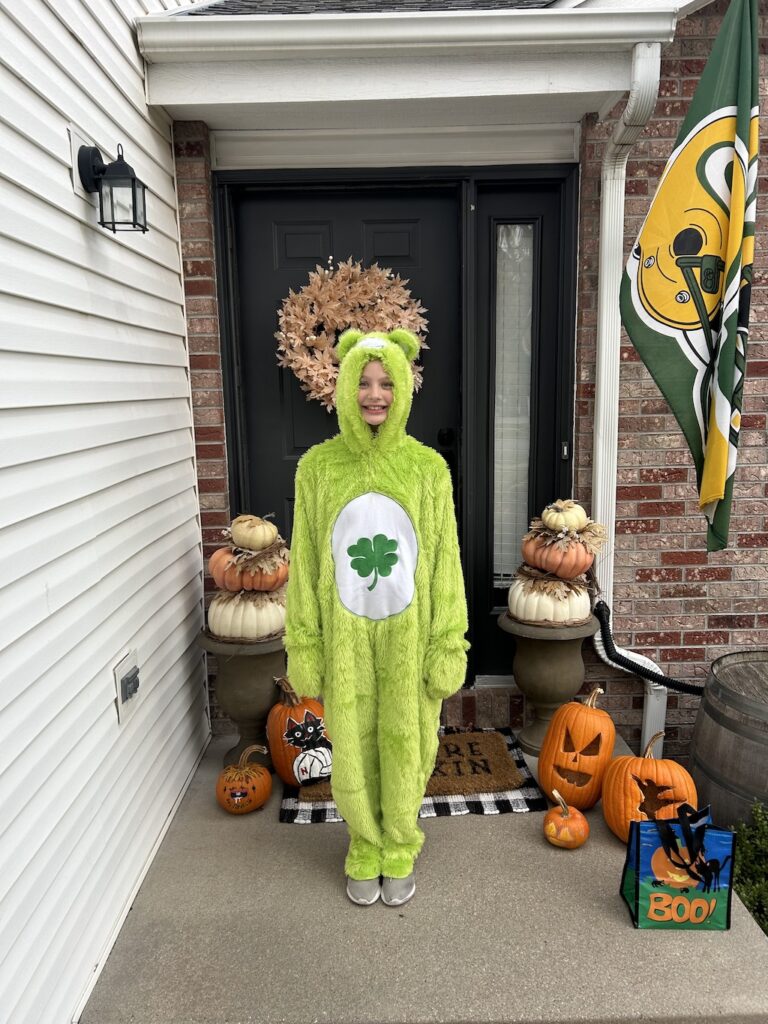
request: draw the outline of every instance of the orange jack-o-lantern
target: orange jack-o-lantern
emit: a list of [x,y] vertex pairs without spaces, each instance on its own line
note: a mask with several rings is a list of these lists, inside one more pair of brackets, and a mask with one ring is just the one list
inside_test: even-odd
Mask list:
[[553,794],[558,806],[549,810],[545,816],[543,824],[543,831],[547,841],[556,846],[568,849],[574,849],[583,845],[589,836],[589,825],[584,815],[577,809],[566,804],[559,792],[555,789]]
[[602,807],[605,821],[614,833],[625,843],[628,839],[630,822],[648,820],[677,818],[680,804],[686,803],[695,808],[698,800],[695,782],[684,767],[671,759],[654,758],[652,751],[654,745],[665,733],[659,732],[650,739],[642,757],[630,756],[617,757],[608,768],[604,777]]
[[596,698],[604,691],[597,686],[591,693],[585,703],[574,701],[564,704],[554,713],[541,747],[538,764],[540,785],[552,800],[555,787],[560,791],[567,803],[581,810],[590,809],[601,796],[604,775],[612,756],[615,739],[615,726],[608,713],[596,707]]
[[237,765],[227,765],[220,774],[216,786],[216,798],[221,807],[230,813],[238,815],[248,813],[261,807],[270,798],[272,787],[272,781],[269,769],[260,764],[249,764],[248,759],[253,752],[267,753],[267,748],[260,745],[251,745],[242,752]]

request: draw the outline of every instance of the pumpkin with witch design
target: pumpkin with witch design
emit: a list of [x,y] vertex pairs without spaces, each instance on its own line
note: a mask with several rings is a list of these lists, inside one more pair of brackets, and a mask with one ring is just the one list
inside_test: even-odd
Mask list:
[[606,823],[622,841],[627,842],[631,820],[639,821],[677,818],[681,803],[696,808],[698,799],[695,782],[686,769],[673,759],[654,758],[653,747],[665,734],[660,731],[650,739],[642,756],[622,756],[613,760],[606,772],[603,787],[602,809]]

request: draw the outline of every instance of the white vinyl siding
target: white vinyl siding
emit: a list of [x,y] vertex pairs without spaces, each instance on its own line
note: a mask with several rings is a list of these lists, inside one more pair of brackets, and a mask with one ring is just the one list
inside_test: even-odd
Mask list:
[[[194,640],[202,625],[202,558],[170,119],[144,103],[144,67],[135,45],[134,17],[182,5],[162,0],[0,0],[0,622],[0,1019],[3,1024],[67,1024],[77,1013],[209,736],[203,657]],[[72,189],[70,123],[112,160],[122,142],[126,159],[147,186],[149,233],[111,235],[96,225],[96,208]],[[118,724],[113,667],[131,649],[139,655],[140,687],[134,712]]]

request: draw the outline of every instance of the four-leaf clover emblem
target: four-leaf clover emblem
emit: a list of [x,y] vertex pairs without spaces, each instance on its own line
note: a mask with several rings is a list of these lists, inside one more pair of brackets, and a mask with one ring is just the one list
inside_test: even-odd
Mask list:
[[398,556],[394,553],[398,545],[397,540],[387,538],[385,534],[377,534],[372,539],[363,537],[347,549],[347,553],[351,556],[351,566],[362,578],[367,577],[374,573],[374,580],[367,590],[372,591],[378,582],[379,576],[386,577],[390,575],[393,567],[398,561]]

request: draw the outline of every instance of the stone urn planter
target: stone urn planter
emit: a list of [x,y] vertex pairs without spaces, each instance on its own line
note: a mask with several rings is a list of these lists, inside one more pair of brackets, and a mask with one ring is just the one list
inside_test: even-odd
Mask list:
[[[266,718],[278,695],[274,681],[275,677],[282,677],[285,672],[285,654],[282,636],[268,640],[243,643],[225,641],[214,637],[205,631],[198,635],[198,644],[207,652],[216,656],[218,669],[215,684],[217,703],[238,728],[239,742],[224,755],[223,762],[224,766],[237,762],[241,754],[247,747],[258,744],[266,747]],[[271,755],[258,753],[252,759],[273,769]]]
[[517,735],[523,751],[537,757],[554,711],[578,693],[584,683],[585,671],[581,650],[584,638],[595,635],[599,627],[599,621],[592,614],[586,623],[571,626],[549,627],[526,624],[511,617],[506,610],[497,619],[500,628],[514,637],[516,646],[513,663],[513,673],[516,684],[533,707],[534,720]]

